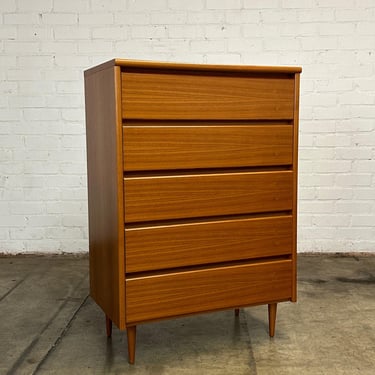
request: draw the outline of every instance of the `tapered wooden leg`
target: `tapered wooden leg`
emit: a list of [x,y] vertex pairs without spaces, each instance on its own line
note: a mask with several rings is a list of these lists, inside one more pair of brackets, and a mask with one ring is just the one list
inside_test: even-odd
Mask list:
[[239,316],[239,312],[240,310],[241,309],[237,308],[233,311],[235,311],[235,316],[238,317]]
[[108,338],[110,338],[112,335],[112,321],[106,314],[106,333]]
[[271,303],[273,304],[268,304],[268,310],[269,328],[269,335],[270,337],[274,337],[275,331],[275,327],[277,308],[277,303]]
[[128,360],[130,364],[134,364],[135,358],[136,335],[136,326],[129,326],[131,327],[127,327],[127,331],[128,351]]

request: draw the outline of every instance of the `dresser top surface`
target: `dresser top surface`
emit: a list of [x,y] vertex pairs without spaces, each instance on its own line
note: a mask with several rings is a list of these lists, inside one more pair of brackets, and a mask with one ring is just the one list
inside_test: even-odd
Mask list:
[[202,64],[183,63],[148,61],[136,60],[120,59],[116,58],[91,68],[85,71],[85,75],[89,75],[93,73],[110,67],[117,66],[124,68],[135,69],[145,69],[168,70],[188,71],[217,72],[249,73],[266,73],[289,74],[301,73],[302,69],[301,67],[284,66],[263,66],[241,65]]

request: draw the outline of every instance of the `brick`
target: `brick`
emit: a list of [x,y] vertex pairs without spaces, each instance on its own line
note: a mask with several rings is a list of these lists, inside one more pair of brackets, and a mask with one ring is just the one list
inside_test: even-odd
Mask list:
[[134,38],[144,38],[142,39],[149,38],[151,39],[156,38],[162,38],[166,37],[167,33],[167,27],[163,25],[154,25],[152,26],[133,26],[131,29],[131,37]]
[[241,26],[239,25],[227,25],[221,24],[223,25],[208,25],[205,27],[204,36],[211,39],[222,38],[236,37],[241,34],[240,30]]
[[318,189],[317,195],[317,199],[322,200],[334,200],[343,199],[347,200],[353,198],[353,189],[349,188],[342,188],[334,186],[330,187],[322,187]]
[[369,22],[364,21],[366,22],[359,22],[356,26],[356,30],[359,35],[374,35],[375,25],[375,21]]
[[46,207],[46,213],[49,214],[77,214],[77,212],[82,212],[82,203],[78,201],[74,202],[66,202],[68,201],[61,202],[55,201],[57,202],[47,202],[45,203]]
[[241,0],[206,0],[207,4],[207,6],[206,4],[207,9],[239,9],[242,7]]
[[150,24],[153,25],[161,25],[163,26],[168,25],[181,24],[185,24],[187,19],[187,13],[185,12],[178,12],[174,13],[170,12],[155,12],[150,14]]
[[27,202],[23,201],[25,202],[10,202],[10,212],[13,214],[40,214],[42,213],[44,208],[42,204],[39,202]]
[[363,147],[357,148],[347,147],[345,148],[337,148],[335,151],[335,155],[336,159],[358,160],[365,159],[371,159],[372,157],[372,148],[370,147]]
[[59,1],[54,1],[54,12],[58,13],[73,12],[85,12],[89,10],[89,4],[91,3],[86,0],[81,0],[67,1],[57,0]]
[[[227,40],[228,48],[228,52],[244,52],[248,50],[257,51],[261,51],[262,49],[262,40],[259,38],[251,38],[247,39],[243,38],[230,38]],[[254,64],[254,62],[251,63]]]
[[46,12],[50,12],[52,9],[53,5],[53,1],[51,0],[35,0],[31,1],[27,0],[17,0],[18,10],[19,11],[23,12],[34,11],[37,9],[39,13]]
[[2,26],[0,29],[0,39],[5,40],[16,40],[17,30],[15,26],[11,26],[5,27]]
[[207,54],[206,57],[206,63],[210,64],[240,64],[241,62],[241,58],[240,54],[232,53],[225,53],[221,54]]
[[127,38],[128,33],[128,29],[127,28],[122,26],[117,26],[119,27],[101,27],[93,29],[92,34],[93,39],[108,39],[112,40],[115,34],[117,38],[118,38],[122,39]]
[[[3,20],[5,25],[9,24],[10,25],[35,25],[39,23],[40,19],[39,15],[36,13],[5,13],[3,16]],[[2,5],[3,7],[3,2]]]
[[244,0],[243,6],[245,7],[243,8],[252,8],[259,9],[270,8],[274,9],[279,7],[279,0]]
[[350,186],[354,187],[359,186],[370,186],[372,181],[372,175],[369,173],[362,173],[364,174],[357,173],[353,173],[351,174],[341,174],[336,177],[336,184],[339,186]]
[[[279,25],[267,24],[257,24],[253,23],[255,24],[245,24],[242,26],[243,32],[243,36],[248,37],[267,37],[265,36],[273,37],[279,33]],[[291,34],[294,35],[296,34]]]
[[16,0],[2,0],[1,4],[1,8],[2,12],[11,12],[16,11]]
[[147,0],[129,0],[128,3],[128,9],[131,11],[144,11],[148,12],[158,10],[163,10],[167,8],[167,0],[155,0],[151,1]]
[[261,20],[266,23],[271,23],[273,24],[278,23],[282,24],[283,23],[291,23],[289,22],[295,23],[299,20],[297,16],[298,14],[296,10],[293,10],[289,9],[285,10],[278,8],[280,9],[274,10],[276,9],[269,9],[261,10],[260,13]]
[[114,19],[112,13],[99,13],[97,14],[79,14],[78,19],[79,24],[82,25],[95,25],[95,27],[99,26],[100,25],[106,25],[113,24]]
[[[42,14],[42,23],[48,25],[65,25],[78,24],[78,15],[74,13],[44,13],[46,14]],[[60,2],[63,3],[63,1]],[[71,4],[70,1],[69,4]]]
[[45,230],[42,228],[33,228],[28,227],[24,228],[11,228],[10,231],[10,237],[11,239],[22,240],[27,239],[25,240],[31,239],[35,240],[36,239],[43,239],[45,236]]
[[62,222],[63,226],[72,227],[78,226],[79,227],[87,227],[88,221],[86,216],[84,215],[64,215],[62,218]]
[[51,227],[53,228],[46,228],[45,230],[45,234],[46,238],[55,240],[56,239],[73,239],[82,237],[82,231],[80,228],[74,227],[55,227],[57,228]]
[[89,40],[91,41],[83,41],[79,43],[78,48],[79,53],[95,53],[99,52],[103,53],[104,52],[108,53],[113,51],[113,41],[93,41]]
[[319,163],[314,163],[314,165],[313,172],[320,173],[345,173],[350,172],[351,168],[351,161],[347,160],[325,160]]
[[375,220],[375,216],[373,215],[356,215],[352,217],[352,225],[355,227],[369,227],[373,228],[374,226]]
[[60,226],[62,221],[61,218],[54,215],[30,215],[25,217],[27,225],[30,227],[51,227]]
[[86,235],[86,239],[78,240],[74,240],[64,239],[61,244],[60,249],[65,253],[72,253],[74,248],[74,253],[87,253],[89,247],[87,237]]
[[[59,166],[57,163],[53,163],[45,161],[38,161],[34,160],[32,161],[26,161],[24,164],[24,170],[25,174],[30,174],[47,175],[54,174],[52,175],[59,173]],[[46,147],[41,145],[41,147],[45,148]]]
[[200,25],[171,25],[167,27],[168,37],[173,39],[178,38],[189,38],[193,39],[200,38],[204,35],[204,27]]
[[332,174],[305,174],[299,179],[299,183],[302,187],[303,186],[324,187],[329,186],[333,186],[335,182],[335,176]]
[[38,43],[34,42],[20,42],[16,40],[12,41],[5,41],[4,44],[4,49],[5,53],[9,53],[9,54],[18,52],[19,51],[23,51],[23,53],[37,53],[38,51]]
[[27,120],[39,120],[46,121],[57,120],[60,118],[60,114],[58,109],[45,108],[41,109],[31,108],[29,109],[24,109],[23,112],[24,118]]
[[318,25],[318,33],[323,36],[330,35],[350,35],[355,34],[357,27],[358,26],[354,23],[340,23],[337,22],[333,23],[322,23]]
[[[84,111],[82,108],[76,109],[69,108],[65,108],[61,110],[62,119],[64,120],[71,121],[83,121],[85,116]],[[82,130],[79,132],[82,133]]]
[[[337,7],[338,8],[354,8],[354,9],[360,5],[354,0],[317,0],[316,4],[318,7],[325,8],[323,7],[333,8]],[[358,3],[362,3],[362,0],[361,1]]]
[[0,228],[0,240],[5,240],[9,239],[9,229],[7,228]]
[[353,171],[359,173],[373,172],[375,175],[375,160],[355,160],[353,163]]
[[316,3],[312,0],[302,0],[304,1],[298,0],[282,0],[281,3],[281,7],[284,8],[306,8],[310,10],[315,4]]
[[181,0],[168,0],[168,7],[173,10],[181,10],[186,11],[184,10],[193,11],[202,10],[204,7],[204,1],[202,0],[190,0],[186,2],[181,2]]
[[356,228],[337,228],[337,236],[342,239],[345,240],[355,241],[356,240],[372,240],[374,235],[373,229],[371,228],[366,227],[362,228],[354,227]]
[[59,148],[59,147],[61,143],[61,137],[56,135],[30,135],[25,138],[25,144],[27,148],[32,149],[43,149],[45,150]]
[[334,22],[335,20],[336,13],[335,9],[321,9],[315,8],[313,9],[309,9],[308,11],[304,10],[302,10],[298,11],[298,21],[303,22]]
[[13,97],[9,98],[9,107],[12,108],[42,108],[45,106],[46,102],[45,98],[42,96],[16,96],[18,97]]
[[299,205],[299,209],[306,212],[313,213],[330,213],[334,212],[334,203],[330,201],[301,201]]
[[2,240],[4,241],[0,241],[0,252],[6,254],[17,254],[24,253],[26,249],[26,245],[25,245],[24,241],[20,240]]
[[374,201],[375,199],[375,190],[372,185],[370,186],[369,184],[369,187],[356,187],[356,188],[353,192],[353,199],[360,200],[365,200]]
[[[142,13],[122,12],[116,12],[114,15],[114,24],[127,25],[146,25],[150,23],[150,14],[146,13]],[[185,20],[186,22],[186,18],[185,16]]]
[[40,240],[35,240],[29,239],[25,244],[25,252],[30,253],[37,253],[37,254],[41,253],[46,254],[50,253],[52,254],[61,253],[62,249],[61,251],[62,246],[61,241],[57,240],[53,240],[44,238]]
[[300,49],[300,42],[298,39],[291,37],[270,37],[266,39],[263,41],[265,50],[273,50],[277,51],[280,50],[282,51],[287,49],[290,50],[296,50],[296,51]]
[[323,36],[319,38],[313,37],[303,37],[300,39],[302,48],[304,50],[327,50],[331,49],[335,50],[338,46],[338,42],[337,37],[333,36]]
[[86,142],[85,138],[81,135],[63,135],[62,138],[62,146],[64,147],[73,148],[77,148],[81,149],[85,147],[85,142]]
[[[83,163],[76,162],[72,163],[73,162],[67,162],[63,163],[60,163],[59,167],[60,173],[66,175],[64,174],[73,175],[71,174],[83,175],[86,171],[86,163],[81,162]],[[81,198],[83,197],[82,195]]]
[[[57,54],[61,53],[66,54],[70,54],[74,55],[78,50],[78,44],[75,42],[65,42],[59,41],[58,43],[54,42],[44,41],[40,43],[40,51],[43,53]],[[54,74],[56,74],[56,70],[53,70]]]
[[[203,11],[205,10],[198,12],[189,12],[187,15],[187,20],[188,24],[200,24],[205,25],[215,23],[219,23],[224,22],[226,18],[226,14],[227,14],[227,18],[230,13],[230,12],[225,13],[224,11],[214,11],[216,10],[208,11]],[[229,18],[226,22],[230,23]],[[238,12],[235,13],[238,14]],[[237,21],[238,23],[238,18]]]
[[91,28],[88,26],[84,26],[80,25],[66,26],[64,26],[58,25],[54,26],[54,39],[57,40],[66,40],[64,41],[71,40],[78,40],[82,39],[85,40],[90,39]]
[[[367,20],[372,21],[373,19],[373,15],[368,10],[368,9],[355,8],[353,9],[337,9],[335,13],[336,20],[339,22],[356,21],[362,21]],[[361,2],[356,2],[359,3]]]
[[206,40],[198,41],[200,40],[195,40],[191,41],[191,50],[194,52],[224,52],[226,49],[225,42],[221,40],[210,41]]

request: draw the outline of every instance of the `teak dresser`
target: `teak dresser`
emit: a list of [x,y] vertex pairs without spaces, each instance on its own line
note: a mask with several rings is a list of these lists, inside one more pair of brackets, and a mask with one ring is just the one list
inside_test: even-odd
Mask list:
[[234,309],[237,315],[239,307],[268,304],[270,337],[274,335],[277,302],[296,301],[297,144],[298,138],[299,82],[301,68],[180,64],[135,61],[116,59],[85,71],[85,84],[88,172],[90,277],[91,296],[106,314],[107,336],[111,335],[112,323],[127,331],[129,363],[134,363],[135,353],[136,327],[140,323],[223,309]]

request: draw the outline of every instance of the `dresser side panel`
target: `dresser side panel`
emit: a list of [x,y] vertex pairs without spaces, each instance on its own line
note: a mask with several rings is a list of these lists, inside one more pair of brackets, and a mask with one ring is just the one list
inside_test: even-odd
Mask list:
[[85,76],[86,127],[87,149],[88,179],[89,240],[90,272],[90,292],[92,297],[104,311],[120,329],[125,328],[124,255],[123,210],[122,157],[122,142],[121,111],[119,107],[121,99],[120,67],[110,67]]
[[298,195],[298,146],[299,124],[299,107],[300,85],[300,73],[295,73],[295,83],[294,106],[294,118],[293,125],[294,129],[293,140],[293,207],[292,211],[293,219],[293,237],[292,260],[293,265],[292,270],[293,273],[292,278],[292,296],[291,300],[296,303],[297,299],[297,223],[298,207],[297,203]]

